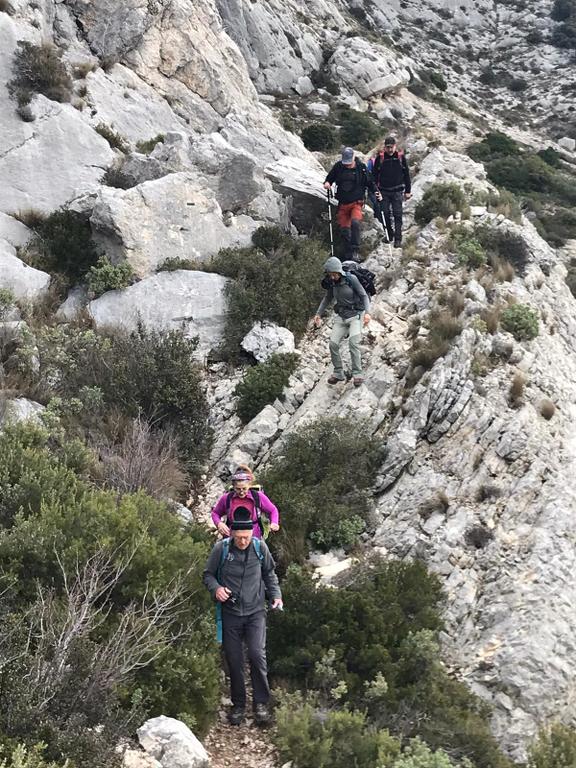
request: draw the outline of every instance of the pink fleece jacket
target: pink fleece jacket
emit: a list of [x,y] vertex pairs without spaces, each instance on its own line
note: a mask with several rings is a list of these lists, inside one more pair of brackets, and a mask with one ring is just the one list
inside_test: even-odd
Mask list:
[[[231,497],[229,514],[227,520],[228,526],[233,519],[235,509],[239,507],[245,507],[251,511],[252,519],[255,523],[257,520],[257,514],[255,504],[250,491],[245,498],[240,498],[235,494]],[[259,494],[261,512],[266,515],[272,524],[279,524],[279,512],[277,508],[269,498],[261,491],[257,491]],[[226,514],[226,499],[228,494],[223,494],[213,508],[211,514],[212,520],[216,526]],[[262,538],[262,532],[257,524],[254,528],[254,536],[258,538]]]

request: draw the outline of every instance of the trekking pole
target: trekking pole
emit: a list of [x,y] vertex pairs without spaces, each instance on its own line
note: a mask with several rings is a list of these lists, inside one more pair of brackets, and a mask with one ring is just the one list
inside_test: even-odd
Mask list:
[[383,228],[385,236],[385,240],[388,245],[390,259],[393,260],[393,254],[391,242],[388,232],[387,226],[384,218],[384,214],[382,209],[380,206],[380,215]]
[[331,256],[334,257],[334,249],[333,230],[332,217],[331,194],[331,190],[327,189],[328,210],[329,220],[330,242],[331,252]]

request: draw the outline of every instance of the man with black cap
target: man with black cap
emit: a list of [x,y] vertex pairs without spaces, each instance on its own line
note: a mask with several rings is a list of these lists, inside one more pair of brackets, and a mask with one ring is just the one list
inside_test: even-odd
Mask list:
[[207,561],[203,576],[204,583],[217,603],[217,612],[221,619],[222,643],[230,674],[232,707],[228,721],[233,725],[240,725],[245,718],[246,694],[244,671],[244,641],[247,646],[253,692],[254,715],[257,724],[269,723],[270,715],[268,709],[270,690],[267,675],[266,644],[266,593],[273,609],[282,609],[282,597],[275,569],[275,563],[265,542],[253,539],[253,523],[250,509],[237,506],[231,526],[231,537],[218,542],[214,547]]
[[[389,240],[394,242],[394,248],[400,248],[402,243],[402,231],[403,201],[411,198],[411,179],[405,154],[397,148],[396,139],[392,137],[386,137],[384,144],[384,151],[379,153],[375,160],[372,173],[376,188],[376,197],[380,204],[380,209],[384,215],[385,225]],[[392,224],[392,215],[394,220]]]
[[338,202],[337,221],[346,244],[345,259],[359,261],[360,236],[360,223],[363,217],[363,209],[367,189],[375,192],[375,187],[364,163],[354,156],[354,151],[351,147],[347,147],[342,151],[341,160],[336,163],[329,172],[324,183],[324,188],[329,191],[334,183],[337,187],[336,198]]

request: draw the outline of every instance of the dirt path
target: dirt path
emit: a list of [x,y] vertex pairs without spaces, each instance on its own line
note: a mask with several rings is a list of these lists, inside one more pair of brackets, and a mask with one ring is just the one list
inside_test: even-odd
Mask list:
[[232,727],[227,723],[225,710],[221,710],[218,721],[213,727],[204,741],[204,745],[211,758],[211,768],[228,768],[239,766],[246,768],[280,768],[280,763],[270,738],[270,730],[256,726],[250,716],[242,726]]

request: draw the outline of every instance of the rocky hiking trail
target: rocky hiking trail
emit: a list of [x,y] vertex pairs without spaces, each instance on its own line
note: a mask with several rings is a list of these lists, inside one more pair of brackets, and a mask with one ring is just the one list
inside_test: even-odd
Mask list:
[[204,741],[204,745],[211,759],[211,768],[230,768],[234,766],[243,766],[243,768],[277,768],[280,764],[278,756],[272,743],[270,729],[257,727],[252,718],[248,717],[244,724],[235,728],[228,724],[226,718],[226,712],[223,708],[219,714],[218,721],[212,728]]

